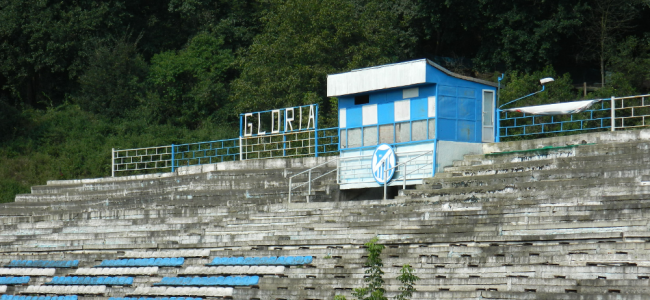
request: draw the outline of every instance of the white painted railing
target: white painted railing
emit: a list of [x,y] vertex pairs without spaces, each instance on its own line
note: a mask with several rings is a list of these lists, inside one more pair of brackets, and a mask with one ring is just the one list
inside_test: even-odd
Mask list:
[[[403,169],[400,173],[402,180],[402,188],[405,189],[406,187],[406,181],[409,174],[415,173],[423,168],[428,167],[433,168],[433,154],[434,150],[430,150],[423,153],[407,160],[407,161],[398,164],[391,168],[385,168],[386,161],[382,161],[384,172],[384,179],[387,178],[387,175],[390,170],[396,170],[396,176],[397,174],[397,170],[403,165]],[[407,168],[410,162],[411,162],[421,157],[426,157],[431,159],[425,159],[425,162],[419,162],[413,165],[417,167],[409,172]],[[384,180],[383,188],[384,190],[384,195],[383,199],[386,200],[387,198],[387,187],[389,180]],[[398,181],[400,177],[398,177],[393,180]],[[431,155],[427,157],[428,153]]]
[[[318,165],[289,177],[288,201],[291,204],[292,193],[292,189],[293,190],[306,185],[308,186],[308,193],[307,202],[309,202],[309,196],[311,193],[312,182],[332,173],[337,172],[339,168],[338,164],[339,162],[339,157],[336,158]],[[314,169],[318,168],[331,163],[335,161],[338,163],[336,168],[321,175],[315,178],[312,178],[312,173]],[[307,181],[300,184],[294,187],[293,184],[293,179],[304,174],[308,174],[308,178]],[[338,172],[336,177],[338,178]]]
[[143,170],[172,168],[173,145],[168,146],[152,147],[120,150],[112,149],[112,169],[111,176],[115,177],[116,173],[130,171]]
[[611,131],[614,131],[618,129],[625,129],[647,127],[650,123],[650,95],[635,95],[637,96],[619,97],[611,97]]

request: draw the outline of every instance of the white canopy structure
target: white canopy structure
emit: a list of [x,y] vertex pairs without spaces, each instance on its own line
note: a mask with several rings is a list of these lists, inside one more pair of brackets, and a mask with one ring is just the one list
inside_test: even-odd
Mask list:
[[504,109],[503,111],[512,112],[519,112],[528,114],[539,115],[559,115],[579,113],[584,111],[590,107],[595,103],[602,101],[600,100],[585,100],[583,101],[578,101],[561,103],[544,105],[521,107],[508,109]]

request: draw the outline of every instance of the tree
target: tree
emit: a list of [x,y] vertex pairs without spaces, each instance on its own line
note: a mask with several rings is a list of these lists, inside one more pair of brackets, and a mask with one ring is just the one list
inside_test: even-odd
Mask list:
[[144,95],[144,81],[147,75],[147,64],[137,50],[137,44],[140,38],[133,42],[127,41],[130,35],[126,35],[120,39],[100,44],[91,58],[85,71],[79,78],[80,87],[79,94],[76,98],[81,107],[86,110],[113,118],[121,116],[127,111],[133,109],[139,105],[138,100]]
[[398,289],[402,292],[396,296],[396,300],[405,300],[409,299],[416,290],[413,285],[421,278],[413,274],[414,270],[411,266],[407,264],[408,265],[404,265],[400,271],[400,275],[396,278],[404,285]]
[[376,237],[364,245],[367,247],[368,257],[365,265],[368,269],[364,272],[368,275],[364,280],[369,286],[361,288],[356,288],[352,294],[360,300],[388,300],[384,295],[385,291],[383,287],[384,282],[383,277],[384,273],[380,268],[384,266],[381,257],[381,253],[385,247],[381,244],[377,244],[378,238]]
[[481,44],[474,62],[479,69],[492,70],[500,64],[504,65],[506,69],[525,71],[529,72],[553,63],[564,48],[572,43],[571,39],[579,28],[585,6],[581,0],[558,0],[527,2],[509,0],[507,1],[481,1],[478,9],[483,12],[481,16],[485,21],[475,21],[480,23],[484,22],[479,33]]
[[639,5],[644,2],[638,0],[594,0],[591,7],[586,15],[586,23],[584,27],[584,34],[583,39],[587,52],[587,57],[596,57],[599,63],[601,79],[601,86],[604,87],[606,82],[605,69],[606,65],[609,61],[610,57],[614,56],[612,52],[621,35],[633,28],[632,22],[636,19],[639,11]]
[[191,39],[186,48],[179,51],[167,51],[155,55],[152,59],[148,81],[153,88],[153,92],[144,104],[157,122],[174,124],[178,126],[197,127],[210,118],[214,120],[224,122],[225,118],[219,118],[217,114],[221,112],[228,115],[224,108],[229,106],[226,102],[227,86],[225,75],[234,60],[231,50],[223,48],[223,39],[206,33],[200,33]]
[[[230,99],[238,104],[238,111],[248,111],[315,103],[326,104],[326,75],[347,70],[395,62],[405,57],[405,49],[409,49],[411,41],[402,39],[400,17],[392,8],[392,2],[373,0],[350,1],[344,0],[270,0],[268,12],[263,15],[263,30],[235,63],[242,76],[234,81]],[[329,105],[320,105],[323,109]]]

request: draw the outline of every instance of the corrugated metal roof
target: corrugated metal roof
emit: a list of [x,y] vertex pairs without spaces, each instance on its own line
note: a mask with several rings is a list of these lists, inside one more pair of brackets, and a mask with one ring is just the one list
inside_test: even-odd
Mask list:
[[327,82],[327,96],[330,97],[361,93],[371,91],[415,85],[426,83],[426,69],[427,65],[432,66],[449,76],[482,84],[497,87],[496,83],[491,82],[454,73],[427,59],[420,59],[411,61],[353,70],[349,72],[328,75]]

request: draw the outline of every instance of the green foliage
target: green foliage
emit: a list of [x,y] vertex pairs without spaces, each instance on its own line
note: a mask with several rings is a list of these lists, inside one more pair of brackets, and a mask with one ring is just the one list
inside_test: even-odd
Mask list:
[[403,284],[399,289],[401,293],[394,299],[401,300],[405,300],[409,299],[416,290],[413,285],[421,278],[413,274],[414,270],[411,266],[407,264],[408,265],[404,265],[400,271],[400,275],[396,278]]
[[556,81],[546,84],[545,91],[530,97],[520,100],[502,108],[508,108],[564,102],[574,101],[579,96],[574,89],[569,74],[559,76],[551,66],[547,66],[543,70],[530,73],[516,72],[507,73],[503,81],[498,106],[505,104],[516,99],[541,90],[541,86],[539,80],[546,77],[553,77]]
[[82,110],[77,105],[66,105],[44,111],[36,110],[25,110],[21,116],[21,126],[15,137],[0,145],[0,202],[11,202],[17,193],[28,193],[30,186],[45,184],[47,180],[89,178],[110,176],[110,168],[111,148],[120,149],[172,144],[223,139],[236,136],[236,129],[211,123],[205,123],[194,131],[166,124],[158,125],[148,123],[145,118],[133,112],[122,119],[110,120]]
[[223,49],[223,39],[205,33],[201,33],[192,38],[187,47],[179,51],[168,51],[153,56],[149,81],[156,91],[150,95],[145,104],[156,121],[160,123],[167,123],[195,128],[200,126],[202,120],[219,120],[217,113],[221,111],[222,115],[228,115],[223,110],[227,105],[226,100],[227,88],[223,81],[224,77],[234,58],[229,49]]
[[262,19],[264,24],[263,30],[255,39],[253,43],[236,62],[242,75],[233,82],[231,100],[238,102],[238,111],[249,111],[314,103],[320,103],[324,115],[334,111],[329,111],[325,95],[326,87],[326,75],[351,69],[393,62],[400,59],[407,45],[401,44],[400,19],[391,7],[391,2],[375,0],[354,1],[338,0],[271,0],[269,9]]
[[[570,37],[579,28],[584,12],[587,8],[582,0],[556,0],[536,2],[524,2],[513,0],[503,2],[489,1],[481,1],[477,9],[483,13],[478,17],[485,18],[485,25],[481,30],[483,41],[473,61],[483,70],[489,70],[502,63],[509,69],[516,70],[531,71],[552,63],[563,49],[563,45],[571,43]],[[474,24],[474,18],[470,21]]]
[[346,300],[345,296],[341,295],[335,295],[334,300]]
[[360,300],[384,300],[388,299],[384,296],[385,290],[383,287],[384,282],[383,277],[384,273],[380,268],[384,266],[380,256],[385,246],[377,243],[379,239],[376,237],[364,245],[367,248],[368,256],[365,267],[369,268],[364,272],[368,276],[363,280],[368,284],[366,287],[356,288],[352,294]]
[[147,64],[137,50],[137,43],[139,39],[132,43],[128,41],[128,35],[118,40],[111,41],[108,45],[102,44],[98,46],[90,60],[84,74],[79,77],[80,91],[76,100],[82,108],[88,111],[108,116],[112,118],[122,116],[128,111],[138,106],[138,101],[144,94],[144,80],[147,75]]

